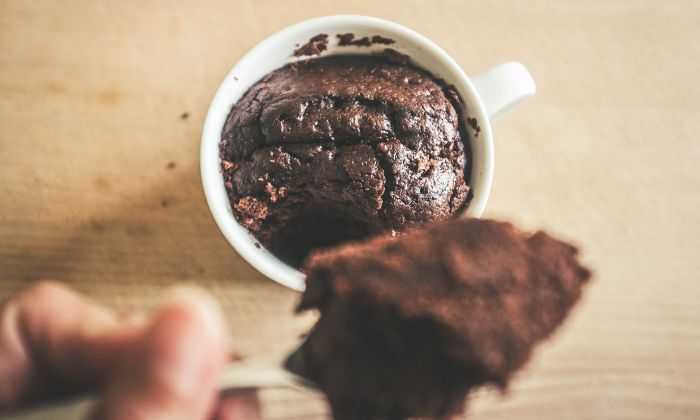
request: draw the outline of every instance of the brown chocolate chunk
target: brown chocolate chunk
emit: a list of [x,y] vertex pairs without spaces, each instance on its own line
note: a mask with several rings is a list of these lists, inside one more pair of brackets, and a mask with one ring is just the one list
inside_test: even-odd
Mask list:
[[337,34],[338,42],[338,46],[370,46],[373,44],[382,44],[387,45],[395,43],[395,40],[385,37],[379,35],[375,35],[371,37],[367,36],[360,38],[355,38],[355,35],[352,33],[345,33],[343,34]]
[[371,41],[374,44],[383,44],[387,45],[394,44],[396,41],[390,38],[381,36],[379,35],[376,35],[372,36]]
[[328,396],[336,419],[430,417],[439,418],[463,410],[466,395],[475,387],[489,383],[505,388],[514,372],[526,363],[534,347],[557,328],[577,301],[590,274],[578,261],[576,248],[543,232],[527,235],[507,223],[473,219],[451,221],[410,231],[396,238],[388,235],[368,241],[349,244],[313,254],[306,263],[307,286],[298,309],[318,308],[322,315],[305,343],[304,373],[319,384]]
[[320,54],[327,49],[328,39],[328,35],[323,33],[315,36],[311,38],[308,42],[297,48],[294,52],[294,56],[298,57],[305,56],[312,56]]
[[253,197],[243,197],[234,205],[234,209],[242,216],[240,220],[248,229],[259,229],[263,219],[266,219],[268,215],[268,206],[263,202]]
[[366,36],[361,38],[355,39],[355,35],[352,33],[346,33],[344,34],[340,34],[336,35],[338,39],[338,46],[350,46],[352,45],[357,46],[370,46],[371,44],[370,38]]

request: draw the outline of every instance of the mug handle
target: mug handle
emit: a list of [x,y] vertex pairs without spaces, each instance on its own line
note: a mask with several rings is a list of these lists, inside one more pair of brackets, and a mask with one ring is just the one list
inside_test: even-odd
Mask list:
[[536,92],[536,85],[533,78],[523,64],[514,61],[510,61],[499,65],[472,78],[472,82],[482,101],[490,120],[493,121],[501,117],[519,105]]

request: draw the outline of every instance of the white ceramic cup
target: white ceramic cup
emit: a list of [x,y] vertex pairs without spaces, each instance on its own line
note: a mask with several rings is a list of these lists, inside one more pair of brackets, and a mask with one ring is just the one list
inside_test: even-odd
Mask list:
[[[469,178],[474,197],[461,216],[480,217],[484,211],[491,187],[494,168],[493,140],[490,122],[535,93],[535,82],[522,64],[515,62],[507,62],[470,79],[453,59],[439,47],[421,34],[392,22],[372,17],[348,15],[339,15],[312,19],[288,27],[268,37],[243,56],[222,82],[211,103],[203,128],[201,148],[201,174],[206,198],[214,218],[225,237],[241,256],[264,275],[281,284],[296,290],[303,290],[305,285],[303,273],[281,261],[257,243],[256,239],[234,218],[224,184],[219,153],[219,144],[224,124],[232,105],[240,99],[248,88],[272,71],[297,59],[292,52],[318,33],[329,34],[329,48],[320,55],[345,54],[370,54],[389,47],[409,56],[418,65],[454,86],[465,102],[463,118],[475,118],[480,129],[478,137],[470,127],[470,142],[472,157],[472,168]],[[366,47],[341,47],[337,45],[336,34],[352,33],[357,37],[379,35],[395,40],[395,44]]]

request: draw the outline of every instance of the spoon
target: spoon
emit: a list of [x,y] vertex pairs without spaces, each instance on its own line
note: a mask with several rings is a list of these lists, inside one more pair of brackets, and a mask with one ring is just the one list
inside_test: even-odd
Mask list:
[[[303,342],[295,346],[296,350],[268,354],[239,361],[233,361],[226,365],[219,380],[219,391],[222,398],[248,391],[252,388],[261,389],[285,388],[311,394],[318,395],[317,385],[299,374],[304,371],[303,362],[304,358],[303,353]],[[82,420],[94,409],[100,397],[95,394],[75,396],[64,399],[51,401],[31,407],[27,407],[5,415],[0,415],[0,419],[7,420]]]

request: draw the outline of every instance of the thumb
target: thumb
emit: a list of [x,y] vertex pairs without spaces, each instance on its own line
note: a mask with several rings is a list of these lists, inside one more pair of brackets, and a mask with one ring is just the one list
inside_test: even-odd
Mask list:
[[191,288],[179,288],[173,293],[165,306],[155,314],[151,325],[145,332],[141,340],[132,347],[107,388],[103,399],[93,414],[93,418],[113,420],[205,419],[213,408],[217,392],[218,377],[227,357],[225,326],[220,308],[212,297],[199,289]]

